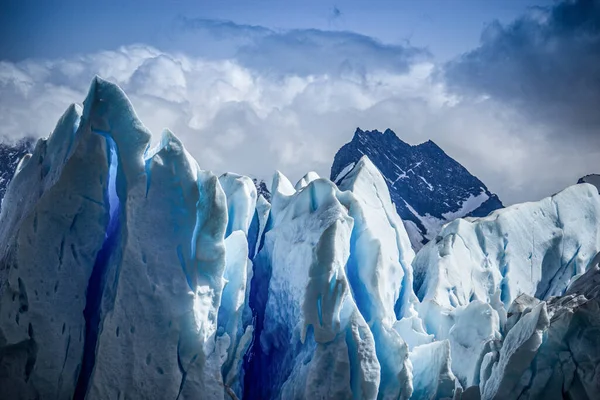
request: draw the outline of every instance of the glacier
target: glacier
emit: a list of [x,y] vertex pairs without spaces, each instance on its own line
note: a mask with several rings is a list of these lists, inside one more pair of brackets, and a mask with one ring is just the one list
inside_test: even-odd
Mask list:
[[[409,225],[398,215],[386,179],[367,155],[361,157],[337,174],[335,183],[310,171],[295,184],[279,171],[274,174],[270,193],[256,179],[233,173],[218,175],[202,169],[175,134],[165,129],[155,146],[124,92],[119,87],[96,76],[82,105],[69,107],[48,139],[40,139],[30,154],[23,156],[7,189],[0,216],[0,384],[3,399],[118,399],[122,398],[177,399],[593,399],[600,390],[600,196],[596,187],[584,182],[540,201],[510,206],[481,217],[459,218],[446,225],[415,254]],[[485,199],[472,197],[469,204],[474,207]]]

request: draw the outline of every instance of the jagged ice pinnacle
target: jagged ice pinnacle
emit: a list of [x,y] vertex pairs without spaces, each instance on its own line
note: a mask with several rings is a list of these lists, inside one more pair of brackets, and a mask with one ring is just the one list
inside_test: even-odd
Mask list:
[[339,173],[335,183],[310,171],[294,185],[281,173],[275,173],[268,200],[249,177],[228,173],[218,176],[201,168],[174,134],[166,129],[155,147],[150,146],[151,135],[139,119],[121,88],[96,77],[82,106],[70,106],[47,139],[40,139],[31,153],[22,159],[8,188],[0,215],[0,385],[6,398],[289,399],[417,399],[592,398],[599,390],[600,275],[600,195],[595,187],[583,182],[542,201],[508,207],[481,218],[459,219],[446,225],[415,255],[410,236],[391,199],[387,181],[367,155],[359,158]]

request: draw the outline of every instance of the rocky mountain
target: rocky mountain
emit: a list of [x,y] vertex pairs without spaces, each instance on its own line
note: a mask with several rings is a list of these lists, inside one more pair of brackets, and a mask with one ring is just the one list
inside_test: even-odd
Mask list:
[[2,205],[1,201],[4,197],[8,185],[12,178],[20,160],[22,159],[25,154],[30,153],[33,149],[33,139],[25,138],[15,143],[11,143],[6,141],[0,143],[0,210]]
[[262,195],[265,199],[266,200],[270,202],[271,200],[271,193],[270,193],[264,180],[255,178],[251,178],[255,186],[257,192],[257,196],[258,196]]
[[351,141],[340,148],[336,154],[331,170],[330,179],[339,184],[362,156],[366,155],[381,172],[385,179],[390,195],[398,213],[404,222],[414,248],[419,249],[424,243],[435,238],[442,225],[457,218],[472,216],[476,217],[485,216],[492,211],[504,207],[498,196],[490,192],[484,184],[459,163],[448,155],[432,141],[413,146],[403,142],[390,128],[382,133],[378,131],[364,131],[358,127]]
[[597,187],[600,194],[600,174],[589,174],[579,179],[577,183],[579,184],[584,183],[588,183],[593,185]]

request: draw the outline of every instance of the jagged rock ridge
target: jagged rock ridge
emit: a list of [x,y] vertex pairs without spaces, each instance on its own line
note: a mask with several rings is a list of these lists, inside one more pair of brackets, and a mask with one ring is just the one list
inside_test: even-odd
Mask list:
[[257,195],[260,196],[262,195],[265,199],[266,200],[270,202],[271,200],[271,194],[267,187],[267,186],[264,180],[263,180],[255,178],[252,179],[257,191]]
[[13,144],[7,141],[0,141],[0,210],[2,205],[1,202],[4,196],[9,183],[12,179],[19,162],[25,155],[33,150],[33,139],[25,138]]
[[419,249],[425,243],[435,237],[443,224],[460,217],[471,216],[477,217],[484,216],[503,206],[497,195],[490,192],[484,184],[430,140],[414,147],[400,140],[394,132],[389,129],[382,133],[378,131],[365,131],[357,128],[352,140],[340,148],[336,154],[331,170],[330,179],[338,183],[363,155],[368,156],[385,178],[393,202],[408,231],[415,249]]
[[593,185],[597,187],[600,194],[600,174],[589,174],[579,179],[577,183],[579,184],[584,183],[588,183]]

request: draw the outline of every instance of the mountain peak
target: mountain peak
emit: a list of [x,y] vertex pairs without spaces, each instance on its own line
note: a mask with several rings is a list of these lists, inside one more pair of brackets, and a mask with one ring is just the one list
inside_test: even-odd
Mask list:
[[353,136],[353,140],[358,140],[359,138],[365,134],[365,130],[364,132],[360,127],[357,127]]
[[440,152],[447,156],[443,149],[436,143],[430,139],[414,147],[418,147],[427,151],[434,152]]
[[384,131],[384,135],[386,136],[397,137],[397,136],[394,131],[388,128]]
[[489,191],[485,185],[458,162],[446,154],[436,143],[431,140],[412,146],[401,140],[390,128],[382,132],[357,130],[353,139],[337,152],[331,171],[331,178],[339,184],[352,168],[357,168],[365,155],[381,173],[385,180],[396,208],[410,234],[413,247],[417,249],[433,238],[444,224],[456,218],[467,216],[485,216],[490,212],[503,206],[497,196]]
[[438,148],[440,147],[435,143],[435,142],[430,139],[428,139],[428,140],[420,144],[419,146],[434,146]]

